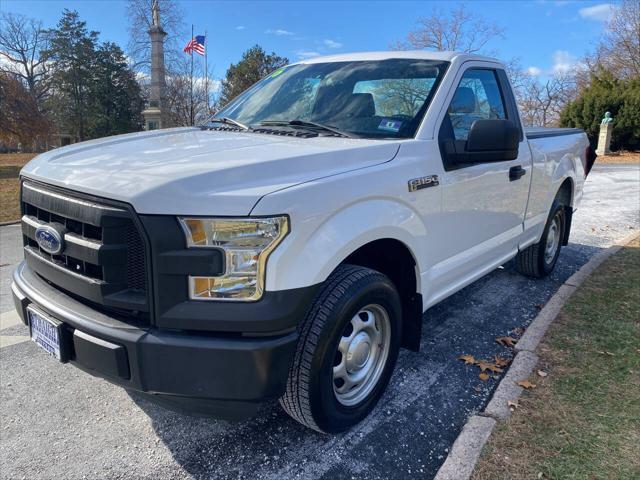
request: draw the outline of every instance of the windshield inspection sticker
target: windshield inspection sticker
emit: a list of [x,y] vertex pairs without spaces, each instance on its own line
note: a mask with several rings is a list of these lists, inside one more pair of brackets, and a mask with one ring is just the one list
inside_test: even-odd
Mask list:
[[383,118],[379,126],[378,125],[378,129],[388,131],[394,132],[398,132],[400,129],[402,125],[402,121],[384,118]]

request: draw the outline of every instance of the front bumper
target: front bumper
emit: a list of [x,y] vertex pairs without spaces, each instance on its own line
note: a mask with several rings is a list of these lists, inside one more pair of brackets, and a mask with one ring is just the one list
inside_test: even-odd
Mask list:
[[257,337],[244,337],[239,334],[215,334],[207,332],[196,333],[136,327],[95,310],[56,289],[36,274],[23,261],[14,272],[12,288],[16,310],[27,325],[26,307],[32,305],[64,323],[63,336],[72,363],[93,375],[102,377],[115,384],[147,394],[155,401],[175,410],[196,414],[212,415],[219,418],[238,419],[249,417],[267,400],[279,398],[284,392],[286,380],[295,349],[298,335],[296,331],[277,336]]

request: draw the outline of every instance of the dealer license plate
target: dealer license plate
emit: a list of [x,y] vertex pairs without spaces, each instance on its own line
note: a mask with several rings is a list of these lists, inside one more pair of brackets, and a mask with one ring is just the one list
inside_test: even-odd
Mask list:
[[31,327],[31,338],[35,343],[57,359],[62,361],[61,348],[61,329],[62,323],[49,317],[41,312],[36,310],[29,306],[27,309],[30,327]]

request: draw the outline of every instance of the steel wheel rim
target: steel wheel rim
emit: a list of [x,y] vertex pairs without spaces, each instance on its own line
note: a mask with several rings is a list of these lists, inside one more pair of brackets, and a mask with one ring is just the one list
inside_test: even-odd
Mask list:
[[555,257],[560,244],[561,222],[560,217],[558,212],[554,218],[548,230],[545,248],[545,254],[544,259],[547,264],[551,264]]
[[391,324],[388,312],[382,306],[375,304],[369,304],[358,311],[344,329],[338,345],[334,359],[332,379],[334,394],[339,403],[346,406],[353,406],[358,404],[366,398],[376,386],[382,375],[388,357],[391,337]]

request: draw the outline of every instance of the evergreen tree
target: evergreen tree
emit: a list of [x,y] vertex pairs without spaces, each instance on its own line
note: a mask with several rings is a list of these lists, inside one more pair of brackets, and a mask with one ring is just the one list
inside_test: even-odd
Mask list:
[[601,69],[591,75],[590,83],[580,93],[576,99],[568,103],[562,112],[560,118],[561,126],[582,128],[586,131],[592,145],[596,147],[601,119],[606,111],[610,111],[614,118],[611,147],[614,151],[621,148],[630,149],[640,148],[640,78],[622,79],[616,78],[607,70]]
[[140,86],[136,80],[135,75],[129,68],[124,53],[120,47],[113,43],[105,42],[95,53],[95,62],[92,81],[90,85],[90,101],[89,136],[93,138],[140,130],[143,124],[141,112],[143,108],[143,103]]
[[232,64],[227,71],[225,79],[222,82],[222,86],[220,100],[221,105],[226,105],[238,95],[255,83],[263,78],[268,74],[279,68],[288,64],[289,60],[274,53],[268,54],[258,45],[257,45],[244,52],[241,60],[236,64]]
[[77,12],[64,9],[62,17],[58,23],[56,28],[50,31],[50,45],[47,55],[52,63],[52,89],[51,108],[56,118],[55,123],[74,136],[77,140],[81,141],[87,138],[86,126],[89,113],[89,93],[92,79],[98,33],[94,31],[87,31],[86,22],[81,21]]
[[128,67],[123,51],[113,43],[98,44],[98,32],[87,30],[86,23],[80,19],[77,12],[64,9],[63,15],[56,28],[49,31],[50,39],[50,47],[46,53],[52,64],[52,93],[50,101],[50,108],[55,118],[55,124],[72,135],[79,141],[103,136],[129,132],[142,129],[141,113],[143,106],[140,88],[136,81],[134,72]]

